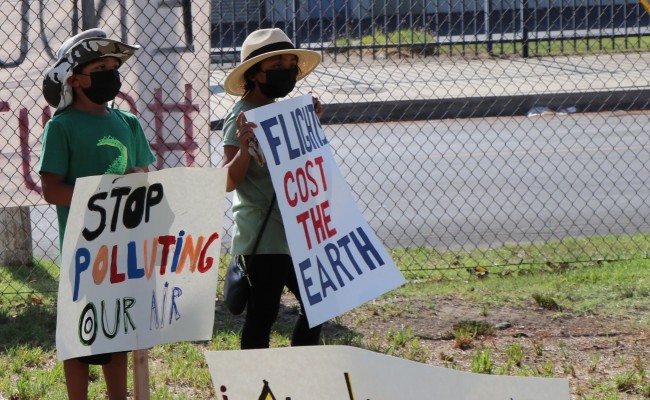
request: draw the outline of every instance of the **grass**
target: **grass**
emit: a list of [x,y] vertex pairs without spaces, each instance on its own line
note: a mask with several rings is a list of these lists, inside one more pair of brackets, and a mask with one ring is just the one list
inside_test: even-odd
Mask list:
[[[444,44],[436,42],[436,37],[432,32],[419,29],[402,29],[397,31],[385,32],[378,30],[372,34],[368,34],[356,39],[340,38],[330,44],[329,50],[333,52],[342,52],[351,50],[371,54],[380,52],[393,53],[397,52],[414,54],[426,56],[437,55],[456,56],[481,55],[514,56],[522,54],[524,43],[520,40],[501,43],[495,43],[490,47],[482,43],[461,45],[457,44]],[[629,37],[574,39],[559,39],[528,41],[529,55],[534,56],[585,55],[603,53],[618,53],[634,51],[647,51],[650,47],[650,36],[627,36]]]
[[453,326],[454,330],[455,343],[455,347],[464,350],[471,349],[476,338],[491,336],[494,332],[494,327],[483,321],[477,321],[463,320]]
[[481,348],[476,351],[472,359],[472,365],[471,372],[478,373],[487,374],[491,374],[493,369],[493,362],[491,356],[492,349],[489,346],[485,348]]
[[[524,341],[517,339],[501,347],[492,340],[496,327],[481,321],[462,319],[455,326],[449,339],[458,345],[442,352],[435,342],[432,349],[408,324],[393,323],[385,330],[366,329],[378,321],[407,321],[421,313],[438,313],[435,304],[423,309],[413,306],[417,303],[433,304],[438,297],[459,299],[480,311],[480,315],[487,316],[503,307],[536,307],[558,315],[588,315],[600,318],[628,315],[638,330],[648,332],[650,328],[650,262],[640,257],[636,260],[611,262],[588,261],[590,252],[606,245],[633,255],[646,254],[644,249],[639,250],[639,237],[594,238],[600,244],[592,246],[589,241],[575,240],[546,245],[512,246],[497,249],[447,253],[421,248],[393,250],[393,256],[399,265],[411,265],[415,262],[427,267],[415,271],[409,284],[330,322],[337,329],[336,334],[324,334],[323,343],[327,345],[340,344],[354,346],[415,361],[481,373],[549,377],[576,377],[587,373],[592,379],[571,388],[575,399],[644,399],[650,397],[650,361],[646,358],[629,355],[621,346],[616,374],[601,374],[606,365],[604,355],[597,351],[582,367],[575,362],[577,353],[561,342],[556,350],[549,351],[547,338]],[[57,362],[54,340],[56,323],[55,294],[50,288],[58,273],[54,264],[40,263],[22,271],[0,266],[0,289],[5,295],[0,298],[0,365],[0,398],[15,400],[42,399],[64,399],[66,395],[61,362]],[[215,323],[213,338],[208,342],[163,344],[150,349],[151,399],[195,399],[214,398],[215,394],[203,352],[207,350],[232,350],[238,348],[240,319],[222,315]],[[289,346],[291,323],[279,321],[272,336],[272,347]],[[92,366],[90,387],[91,398],[105,398],[105,389],[101,369]],[[518,267],[494,263],[514,258],[543,261]],[[588,260],[580,263],[563,263],[557,260],[574,252]],[[491,271],[484,278],[474,273],[477,264]],[[558,259],[544,260],[554,244]],[[435,266],[446,265],[440,259],[450,261],[444,269],[436,271]]]
[[630,236],[610,236],[566,239],[525,245],[506,245],[494,248],[448,251],[440,251],[436,249],[423,247],[391,249],[391,256],[398,265],[409,266],[403,271],[408,278],[413,280],[422,279],[452,280],[467,277],[467,273],[479,276],[484,268],[488,275],[522,275],[539,272],[559,272],[580,267],[585,264],[599,265],[608,260],[635,259],[650,258],[650,234],[638,234]]

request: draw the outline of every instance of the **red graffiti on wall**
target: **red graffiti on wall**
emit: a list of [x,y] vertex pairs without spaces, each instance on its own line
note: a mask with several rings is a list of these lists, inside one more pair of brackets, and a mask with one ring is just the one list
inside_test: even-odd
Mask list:
[[[199,111],[198,105],[192,103],[192,88],[191,84],[185,84],[185,90],[184,101],[180,103],[163,103],[162,98],[163,91],[160,87],[154,91],[154,101],[146,106],[155,114],[155,137],[154,141],[151,145],[158,157],[156,168],[162,168],[164,163],[164,155],[173,151],[181,151],[185,153],[185,166],[194,166],[195,154],[198,146],[194,139],[194,132],[191,114]],[[164,113],[183,113],[184,141],[172,142],[165,141],[165,136],[163,131],[164,119]]]
[[21,171],[25,185],[29,191],[33,190],[40,194],[42,190],[35,182],[32,178],[30,163],[32,150],[30,149],[29,142],[29,125],[28,110],[24,107],[19,110],[19,130],[20,144],[21,166]]
[[[41,189],[35,182],[30,173],[31,169],[30,164],[32,150],[29,145],[29,124],[28,111],[25,107],[19,108],[18,117],[18,131],[20,144],[19,151],[21,159],[21,164],[20,169],[25,187],[29,190],[41,194]],[[0,112],[10,112],[11,110],[9,103],[5,101],[0,101]]]
[[[160,169],[164,167],[165,156],[170,152],[179,151],[184,153],[184,166],[195,166],[195,159],[199,146],[194,137],[193,113],[199,112],[199,104],[192,104],[192,84],[186,84],[183,100],[179,103],[163,103],[163,90],[159,88],[154,90],[154,99],[146,108],[153,112],[155,117],[154,129],[155,133],[151,146],[157,158],[156,168]],[[20,107],[17,111],[18,132],[20,145],[18,151],[21,158],[20,172],[23,180],[22,184],[27,190],[42,194],[42,189],[36,182],[33,176],[32,161],[38,162],[38,158],[29,142],[30,138],[30,127],[29,110],[25,107]],[[165,113],[183,113],[182,138],[177,142],[166,140],[169,135],[164,134],[164,121]],[[126,102],[129,107],[129,111],[135,115],[139,115],[135,99],[127,94],[120,92],[117,98]],[[52,109],[46,105],[42,109],[40,121],[43,128],[52,117]],[[6,101],[0,101],[0,112],[12,112],[10,104]]]

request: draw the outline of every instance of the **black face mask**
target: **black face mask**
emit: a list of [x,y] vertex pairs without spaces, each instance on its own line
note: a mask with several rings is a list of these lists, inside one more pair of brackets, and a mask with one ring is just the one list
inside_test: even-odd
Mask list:
[[92,72],[89,74],[91,81],[91,87],[84,89],[82,89],[85,95],[93,102],[100,105],[112,100],[116,97],[121,87],[120,75],[117,69]]
[[288,69],[275,69],[267,70],[266,73],[267,83],[262,83],[258,82],[261,92],[268,98],[272,99],[286,97],[295,87],[298,70],[296,66]]

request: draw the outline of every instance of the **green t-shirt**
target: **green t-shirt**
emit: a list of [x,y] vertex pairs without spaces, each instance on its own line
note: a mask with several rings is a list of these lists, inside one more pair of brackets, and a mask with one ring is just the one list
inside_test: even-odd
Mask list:
[[[260,167],[255,160],[251,158],[244,182],[235,191],[233,197],[233,216],[235,224],[233,230],[231,252],[235,254],[248,255],[252,253],[255,241],[262,226],[265,217],[274,195],[274,191],[270,173],[266,164]],[[257,254],[290,254],[283,223],[280,211],[276,201],[267,224],[256,251]],[[247,111],[256,107],[252,104],[240,101],[235,104],[231,113],[227,115],[224,124],[224,138],[223,145],[241,147],[236,133],[237,129],[236,118],[240,111]]]
[[[65,182],[74,185],[77,178],[82,177],[109,174],[123,175],[126,170],[135,167],[148,167],[155,159],[142,128],[136,117],[130,113],[116,109],[109,109],[108,115],[95,115],[80,111],[71,106],[62,112],[55,115],[45,126],[39,169],[39,173],[46,172],[64,176]],[[62,247],[69,210],[68,206],[56,206],[59,229],[59,243]]]

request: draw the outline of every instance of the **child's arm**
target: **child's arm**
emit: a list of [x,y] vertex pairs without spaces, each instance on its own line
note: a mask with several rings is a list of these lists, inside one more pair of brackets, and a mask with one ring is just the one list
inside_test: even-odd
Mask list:
[[52,173],[45,172],[41,172],[41,181],[44,199],[49,203],[55,205],[70,206],[74,189],[74,186],[65,182],[64,176]]
[[[41,175],[41,181],[44,199],[49,203],[55,205],[68,206],[68,208],[71,204],[74,186],[64,182],[64,176],[52,173],[42,172]],[[125,174],[141,172],[148,172],[150,168],[146,167],[141,168],[137,167],[124,172]]]
[[149,168],[147,167],[134,167],[125,171],[125,175],[128,174],[145,172],[149,172]]

